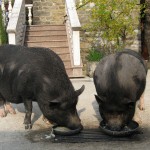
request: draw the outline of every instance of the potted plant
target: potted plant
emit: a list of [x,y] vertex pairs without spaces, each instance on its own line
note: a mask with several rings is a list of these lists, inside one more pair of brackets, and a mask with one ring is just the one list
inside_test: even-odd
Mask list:
[[104,53],[100,51],[99,51],[95,48],[91,48],[88,53],[87,58],[86,56],[87,62],[87,68],[86,72],[87,70],[87,74],[89,77],[93,77],[93,74],[96,67],[99,61],[104,57]]

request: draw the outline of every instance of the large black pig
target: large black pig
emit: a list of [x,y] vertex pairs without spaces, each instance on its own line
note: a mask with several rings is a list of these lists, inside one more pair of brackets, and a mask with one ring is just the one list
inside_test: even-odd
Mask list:
[[136,52],[131,50],[126,50],[121,52],[117,52],[116,54],[112,54],[103,58],[99,63],[95,70],[93,78],[94,78],[94,82],[96,89],[98,95],[95,95],[97,101],[99,105],[99,108],[100,114],[105,123],[108,128],[114,131],[118,131],[120,130],[132,120],[135,112],[135,107],[137,100],[139,100],[141,95],[144,91],[146,82],[146,74],[147,72],[145,64],[143,60],[140,55]]
[[25,108],[26,112],[24,122],[26,130],[27,129],[31,128],[32,101],[36,101],[38,104],[44,116],[50,121],[54,122],[59,125],[69,127],[67,128],[73,129],[82,128],[81,122],[77,113],[76,106],[78,100],[78,96],[84,91],[84,85],[79,90],[75,90],[73,86],[66,73],[64,65],[62,61],[59,56],[49,49],[45,48],[29,48],[21,46],[11,45],[0,46],[0,106],[4,105],[6,102],[16,103],[16,104],[20,103],[24,103]]

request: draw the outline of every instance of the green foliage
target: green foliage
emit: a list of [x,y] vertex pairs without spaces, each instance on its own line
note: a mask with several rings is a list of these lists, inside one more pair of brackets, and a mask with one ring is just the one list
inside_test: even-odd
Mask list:
[[12,7],[14,4],[15,0],[12,0]]
[[6,44],[8,42],[8,38],[6,30],[3,23],[2,11],[0,8],[0,44]]
[[104,55],[101,51],[97,51],[95,48],[91,48],[93,49],[90,49],[88,54],[86,58],[88,61],[100,61],[104,56]]
[[133,0],[86,0],[95,4],[90,10],[91,11],[91,15],[89,21],[89,22],[85,27],[86,31],[89,31],[92,35],[93,36],[97,37],[95,41],[100,37],[103,45],[113,45],[113,48],[118,48],[123,47],[127,44],[126,41],[128,36],[134,36],[135,34],[134,30],[138,28],[139,23],[139,19],[140,5],[137,5],[137,1]]

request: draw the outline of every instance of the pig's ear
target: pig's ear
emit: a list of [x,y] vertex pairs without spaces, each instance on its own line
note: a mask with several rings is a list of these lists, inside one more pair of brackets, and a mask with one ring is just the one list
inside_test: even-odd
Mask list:
[[99,105],[103,103],[104,101],[104,97],[100,97],[102,96],[95,95],[96,101],[97,101]]
[[85,87],[83,84],[82,87],[79,89],[75,91],[77,96],[78,96],[84,91]]

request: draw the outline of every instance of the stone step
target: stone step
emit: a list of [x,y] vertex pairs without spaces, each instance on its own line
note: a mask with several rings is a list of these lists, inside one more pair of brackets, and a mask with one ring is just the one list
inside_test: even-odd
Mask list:
[[55,52],[59,55],[63,53],[64,54],[69,53],[69,47],[66,46],[62,47],[56,46],[54,47],[47,47],[49,48]]
[[71,68],[66,68],[67,75],[71,78],[73,77],[73,69]]
[[63,60],[63,62],[65,66],[66,70],[68,67],[68,69],[72,68],[71,63],[71,61],[69,60]]
[[46,30],[50,30],[55,31],[53,30],[65,31],[66,29],[65,25],[30,25],[32,26],[27,26],[27,30],[34,31],[40,31],[38,30],[42,31]]
[[83,75],[83,71],[82,70],[83,66],[78,66],[80,67],[76,67],[66,68],[66,71],[67,73],[70,78],[74,78],[85,77]]
[[71,59],[70,54],[71,53],[57,53],[56,51],[56,54],[58,54],[62,60],[70,60]]
[[73,66],[72,65],[72,57],[70,53],[67,36],[66,29],[67,28],[63,25],[31,25],[33,26],[28,26],[26,32],[25,41],[24,45],[28,47],[46,47],[52,50],[59,55],[63,62],[65,66],[66,70],[67,73],[70,78],[77,77],[83,77],[82,74],[82,66],[77,66],[79,67]]
[[65,30],[63,31],[53,31],[55,30],[51,31],[49,30],[45,30],[43,31],[40,30],[36,31],[26,31],[26,36],[49,36],[56,35],[60,36],[61,35],[65,35],[66,36],[67,35]]
[[68,45],[68,41],[38,41],[40,42],[32,41],[26,41],[25,44],[25,46],[30,47],[36,47],[34,46],[39,47],[67,47]]
[[[69,47],[67,46],[61,47],[57,46],[53,47],[55,46],[51,47],[45,47],[51,49],[52,50],[59,55],[64,54],[68,54],[69,52]],[[29,46],[31,47],[35,47],[35,46]],[[36,47],[40,47],[41,46],[37,46]],[[25,45],[25,46],[30,47],[26,45]],[[43,45],[43,47],[44,47],[44,46]]]
[[35,35],[29,35],[31,36],[27,36],[25,37],[25,41],[49,41],[47,40],[51,41],[62,40],[66,40],[67,39],[67,35],[51,35],[53,36],[49,35],[45,35],[41,36]]

